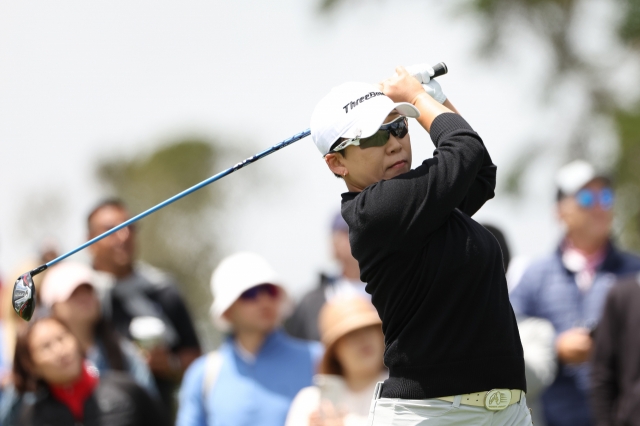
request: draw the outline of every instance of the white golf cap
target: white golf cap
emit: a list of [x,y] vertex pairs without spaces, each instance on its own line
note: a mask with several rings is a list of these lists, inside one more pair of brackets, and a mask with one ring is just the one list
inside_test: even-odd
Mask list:
[[558,189],[563,196],[570,196],[574,195],[586,185],[595,179],[603,179],[609,182],[609,179],[605,176],[597,173],[594,167],[589,163],[583,160],[576,160],[565,165],[558,170],[555,181]]
[[211,289],[214,299],[211,309],[211,315],[216,326],[223,331],[230,331],[230,325],[223,315],[240,296],[244,292],[253,287],[263,284],[272,284],[277,286],[281,289],[283,296],[283,309],[285,309],[286,300],[286,293],[281,284],[281,280],[277,273],[265,259],[258,254],[247,252],[240,252],[224,258],[214,271],[211,278]]
[[40,298],[43,305],[49,308],[58,302],[65,302],[80,285],[87,284],[94,288],[93,282],[95,277],[94,272],[90,267],[81,263],[73,262],[63,262],[47,270],[43,280],[41,294]]
[[329,152],[332,145],[340,138],[369,137],[376,133],[386,118],[394,109],[399,113],[408,117],[417,118],[420,114],[416,107],[408,103],[395,103],[388,97],[381,92],[379,88],[371,84],[356,82],[349,82],[333,88],[316,106],[311,118],[311,137],[323,156]]

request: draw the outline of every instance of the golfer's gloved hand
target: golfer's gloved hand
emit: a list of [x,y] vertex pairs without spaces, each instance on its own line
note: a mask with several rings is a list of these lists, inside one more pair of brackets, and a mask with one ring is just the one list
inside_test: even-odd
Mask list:
[[413,65],[405,67],[408,73],[418,80],[422,84],[427,84],[431,79],[434,74],[434,70],[430,65],[426,64],[416,64],[418,65]]
[[426,92],[434,99],[438,102],[442,104],[446,101],[447,97],[443,92],[439,83],[431,78],[434,74],[434,70],[430,65],[424,64],[419,64],[406,67],[406,70],[421,83]]

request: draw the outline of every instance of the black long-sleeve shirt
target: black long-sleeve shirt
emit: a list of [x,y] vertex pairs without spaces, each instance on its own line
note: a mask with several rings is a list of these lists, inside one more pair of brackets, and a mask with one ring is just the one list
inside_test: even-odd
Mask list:
[[448,113],[437,117],[432,124],[431,137],[436,147],[434,155],[417,168],[395,178],[373,184],[360,193],[342,194],[342,214],[349,226],[352,253],[359,263],[362,279],[382,320],[386,346],[384,361],[391,375],[383,387],[382,396],[386,398],[425,399],[504,388],[526,390],[523,355],[515,318],[509,301],[500,248],[492,234],[469,217],[494,195],[496,168],[480,138],[459,115]]
[[640,341],[639,337],[640,321],[640,276],[631,277],[616,284],[609,293],[601,320],[596,330],[594,350],[592,355],[591,400],[592,407],[597,426],[629,425],[628,426],[640,425]]

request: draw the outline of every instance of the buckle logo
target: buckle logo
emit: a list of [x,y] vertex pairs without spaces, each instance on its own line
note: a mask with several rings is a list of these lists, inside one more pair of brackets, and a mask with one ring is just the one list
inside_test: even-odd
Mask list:
[[511,400],[511,391],[507,389],[493,389],[487,393],[485,400],[485,409],[492,411],[498,411],[503,410],[508,407]]

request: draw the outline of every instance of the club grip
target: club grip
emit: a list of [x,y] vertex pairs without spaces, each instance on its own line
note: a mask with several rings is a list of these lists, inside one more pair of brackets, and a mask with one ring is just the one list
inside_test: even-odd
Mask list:
[[433,77],[432,75],[431,78],[435,78],[444,75],[448,73],[448,69],[445,63],[444,62],[440,62],[432,67],[434,71]]

